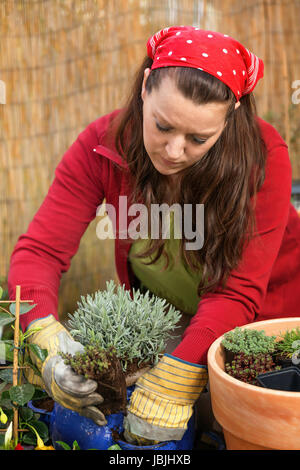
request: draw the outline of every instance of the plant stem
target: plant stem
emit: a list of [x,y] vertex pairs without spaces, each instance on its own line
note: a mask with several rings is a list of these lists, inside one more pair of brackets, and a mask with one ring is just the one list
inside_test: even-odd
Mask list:
[[[21,288],[18,284],[16,287],[16,309],[15,316],[14,339],[13,363],[13,386],[18,386],[18,359],[19,351],[18,347],[19,343],[19,326],[20,304],[20,296]],[[13,422],[13,437],[16,442],[18,441],[18,408],[14,407]]]
[[11,312],[8,310],[7,310],[0,305],[0,309],[9,314],[12,316],[13,316]]

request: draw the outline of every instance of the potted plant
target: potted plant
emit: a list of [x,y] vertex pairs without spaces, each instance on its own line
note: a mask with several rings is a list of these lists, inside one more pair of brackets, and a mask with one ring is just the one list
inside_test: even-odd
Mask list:
[[267,336],[264,331],[243,329],[236,327],[235,329],[224,334],[221,344],[225,353],[225,371],[231,376],[246,383],[258,385],[257,377],[261,374],[280,368],[274,361],[273,355],[276,347],[276,336]]
[[[300,393],[271,389],[238,380],[225,371],[225,352],[222,344],[225,334],[212,344],[208,352],[208,367],[212,406],[215,417],[223,429],[227,450],[257,450],[261,449],[300,450]],[[275,336],[278,343],[282,340],[282,332],[291,331],[300,327],[300,318],[284,318],[258,322],[243,326],[240,330],[254,330],[263,331],[270,338]]]
[[[164,352],[167,340],[175,329],[181,315],[175,308],[162,299],[153,295],[148,291],[144,294],[133,289],[133,299],[124,286],[116,286],[113,280],[106,283],[106,290],[97,292],[93,295],[81,296],[77,310],[69,318],[67,325],[73,338],[85,346],[85,353],[72,356],[63,355],[66,362],[78,373],[95,380],[98,384],[98,391],[104,398],[104,402],[98,407],[106,414],[107,426],[97,426],[92,421],[64,408],[56,403],[51,418],[51,432],[53,442],[61,441],[71,446],[73,441],[77,441],[81,449],[97,448],[106,449],[121,439],[123,430],[123,420],[129,398],[136,379],[144,372],[157,363]],[[165,444],[174,449],[179,448],[182,442]],[[192,435],[192,423],[188,431],[189,440]],[[136,448],[129,444],[123,443],[126,448]],[[162,448],[165,443],[160,443],[157,447]]]
[[277,363],[284,367],[289,367],[293,365],[298,365],[300,362],[298,355],[298,351],[300,348],[300,328],[298,327],[281,333],[280,332],[280,337],[276,345],[276,359]]

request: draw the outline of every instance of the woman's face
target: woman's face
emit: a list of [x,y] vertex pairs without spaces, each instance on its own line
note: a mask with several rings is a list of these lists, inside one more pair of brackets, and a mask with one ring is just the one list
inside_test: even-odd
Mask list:
[[[176,174],[200,160],[216,142],[225,127],[225,118],[228,104],[220,103],[211,103],[203,105],[195,104],[189,99],[185,98],[177,88],[171,78],[165,76],[158,90],[153,89],[149,95],[144,87],[151,69],[145,69],[141,96],[143,100],[143,128],[144,146],[155,168],[162,174],[171,176]],[[241,104],[237,102],[236,107]]]

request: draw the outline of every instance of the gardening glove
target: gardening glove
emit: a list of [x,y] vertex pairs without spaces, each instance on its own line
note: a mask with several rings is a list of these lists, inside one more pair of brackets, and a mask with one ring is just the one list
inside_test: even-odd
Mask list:
[[138,444],[152,444],[163,441],[172,440],[180,440],[186,431],[188,422],[193,412],[193,406],[207,383],[208,378],[207,367],[186,362],[166,353],[159,363],[137,380],[135,389],[131,396],[127,415],[124,419],[124,437],[129,442],[137,441]]
[[103,414],[96,406],[104,401],[103,397],[99,394],[94,392],[97,388],[97,384],[94,380],[88,379],[75,373],[70,366],[65,364],[63,359],[58,353],[68,353],[73,355],[77,352],[84,352],[84,346],[78,342],[74,341],[68,331],[50,314],[48,317],[32,322],[29,328],[41,328],[41,330],[34,333],[28,338],[28,342],[38,345],[42,349],[48,349],[48,355],[43,363],[35,354],[30,351],[30,356],[32,361],[41,372],[42,380],[31,369],[27,374],[28,381],[36,385],[43,387],[52,398],[66,408],[70,409],[77,412],[81,415],[91,419],[100,426],[106,424],[106,420]]

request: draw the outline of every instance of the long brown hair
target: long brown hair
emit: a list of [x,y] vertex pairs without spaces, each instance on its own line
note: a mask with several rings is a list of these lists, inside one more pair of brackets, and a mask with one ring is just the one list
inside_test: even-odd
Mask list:
[[[213,291],[221,284],[223,288],[231,271],[237,267],[247,242],[253,237],[256,228],[255,211],[255,197],[265,178],[266,148],[260,132],[254,96],[249,94],[242,97],[240,107],[234,110],[236,99],[230,88],[213,76],[197,69],[184,67],[163,67],[151,71],[146,83],[146,89],[149,94],[152,89],[158,89],[164,77],[171,76],[174,80],[179,92],[196,104],[204,104],[212,102],[229,103],[225,120],[227,124],[217,141],[200,160],[183,171],[180,186],[174,200],[184,208],[184,204],[191,204],[193,208],[198,204],[204,204],[204,243],[200,250],[186,250],[184,232],[180,241],[180,251],[182,258],[192,270],[202,269],[202,279],[199,275],[198,295]],[[128,163],[132,189],[131,202],[142,202],[147,206],[149,215],[151,204],[161,204],[166,202],[166,190],[167,176],[159,173],[153,165],[145,149],[143,141],[143,102],[141,96],[142,85],[145,68],[151,68],[152,59],[146,57],[137,72],[125,106],[119,115],[115,139],[115,144],[118,151]],[[155,263],[162,254],[166,255],[168,267],[168,256],[164,250],[165,238],[149,239],[149,249],[136,255],[139,259],[157,252],[149,264]],[[196,226],[193,213],[193,231]]]

